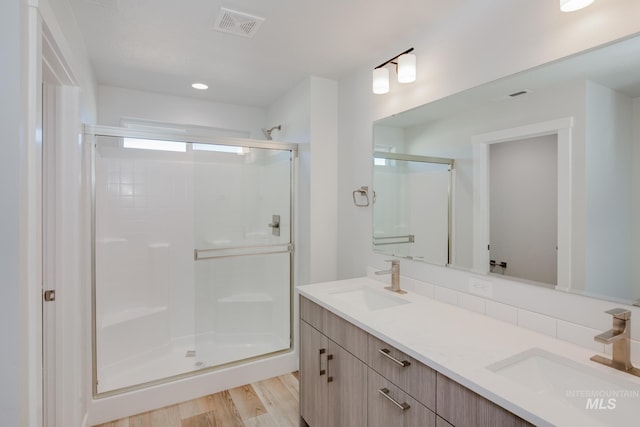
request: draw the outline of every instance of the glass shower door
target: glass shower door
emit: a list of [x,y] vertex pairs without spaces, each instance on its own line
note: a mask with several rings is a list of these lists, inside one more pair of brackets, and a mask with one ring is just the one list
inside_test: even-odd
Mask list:
[[195,348],[193,354],[195,367],[206,368],[258,357],[291,348],[291,270],[292,258],[291,229],[293,152],[289,149],[193,144],[194,163],[195,289]]

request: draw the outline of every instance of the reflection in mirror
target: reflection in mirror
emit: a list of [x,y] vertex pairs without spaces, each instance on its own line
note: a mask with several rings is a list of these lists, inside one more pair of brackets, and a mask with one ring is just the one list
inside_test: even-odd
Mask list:
[[557,135],[553,134],[519,140],[496,143],[489,146],[489,162],[490,272],[553,285],[557,284],[557,188]]
[[388,152],[374,152],[374,188],[375,192],[373,246],[376,251],[394,256],[414,259],[444,266],[449,263],[450,198],[451,174],[454,160],[430,157],[407,155],[400,155]]
[[[489,272],[489,258],[496,261],[495,273],[502,274],[500,262],[506,262],[506,275],[558,287],[563,290],[624,302],[640,300],[640,37],[636,36],[501,79],[402,113],[375,121],[374,126],[374,144],[391,145],[396,153],[455,159],[455,172],[452,176],[451,249],[449,265],[453,267]],[[527,273],[516,271],[516,263],[495,252],[487,253],[487,243],[494,245],[490,232],[505,227],[504,219],[492,217],[498,208],[486,208],[491,214],[483,225],[483,240],[473,239],[479,235],[474,189],[475,171],[473,137],[562,119],[570,120],[571,124],[567,130],[570,147],[558,151],[557,169],[560,174],[557,178],[557,250],[550,237],[543,258],[556,260],[557,282],[553,280],[553,267],[543,267],[548,276],[531,278]],[[532,239],[518,232],[505,233],[505,244],[512,248],[529,248]],[[514,253],[509,256],[523,259],[529,270],[541,270],[541,261],[531,255]],[[515,178],[499,179],[503,183]]]

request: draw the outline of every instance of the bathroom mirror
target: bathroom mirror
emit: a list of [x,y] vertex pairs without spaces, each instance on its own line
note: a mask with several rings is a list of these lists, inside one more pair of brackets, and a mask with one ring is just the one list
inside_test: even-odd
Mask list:
[[[640,299],[640,36],[635,36],[528,70],[374,122],[373,129],[373,151],[452,159],[449,236],[449,266],[481,273],[506,275],[530,283],[622,302],[632,303]],[[516,129],[530,129],[559,121],[568,125],[555,131],[535,132],[513,140],[547,135],[563,141],[557,148],[555,186],[549,183],[549,170],[527,180],[535,182],[528,191],[536,191],[535,183],[544,181],[547,187],[556,190],[556,245],[545,243],[546,249],[537,254],[522,252],[529,248],[525,225],[503,235],[501,244],[513,249],[493,260],[490,248],[492,243],[491,225],[506,209],[491,208],[492,194],[504,191],[490,185],[490,156],[479,156],[478,144],[488,144],[486,137],[491,134],[496,142],[509,144],[501,135]],[[405,201],[378,199],[373,211],[373,225],[390,221],[386,216],[395,208],[384,204],[393,203],[398,210],[407,209],[412,197],[420,197],[420,192],[412,191]],[[510,261],[513,255],[529,263],[528,270],[545,269],[544,274],[535,277],[519,273]],[[550,272],[538,259],[555,260],[556,273]],[[388,246],[374,245],[374,251],[399,255]],[[427,218],[429,206],[422,213],[414,212],[411,217]],[[374,167],[374,192],[381,169]],[[485,192],[478,190],[486,179]],[[513,157],[510,163],[515,164],[522,159]],[[546,219],[545,231],[553,226]],[[527,221],[538,223],[535,215]]]

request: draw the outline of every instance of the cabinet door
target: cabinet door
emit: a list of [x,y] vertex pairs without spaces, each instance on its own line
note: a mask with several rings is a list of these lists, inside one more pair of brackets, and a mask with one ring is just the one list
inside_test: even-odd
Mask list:
[[300,363],[299,367],[300,379],[300,415],[310,427],[317,427],[328,426],[329,412],[327,387],[328,388],[326,368],[327,368],[328,340],[325,336],[304,321],[300,321]]
[[330,409],[330,422],[323,426],[340,427],[367,427],[367,405],[366,400],[367,368],[364,363],[330,339],[329,344],[329,359],[327,363],[328,387],[328,402]]
[[521,427],[534,427],[532,424],[477,394],[438,372],[437,377],[437,414],[451,424],[457,427],[494,427],[498,426]]
[[368,427],[436,427],[436,418],[435,414],[392,383],[371,369],[368,369]]

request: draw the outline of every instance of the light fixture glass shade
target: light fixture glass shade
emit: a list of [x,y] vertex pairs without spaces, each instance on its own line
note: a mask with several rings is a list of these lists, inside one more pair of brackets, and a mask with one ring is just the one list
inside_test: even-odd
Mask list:
[[416,81],[416,56],[412,53],[401,55],[398,59],[398,83],[410,83]]
[[561,11],[566,12],[570,12],[578,10],[586,7],[593,3],[594,0],[560,0],[560,7]]
[[389,70],[383,67],[379,68],[373,70],[373,94],[384,94],[389,92]]

